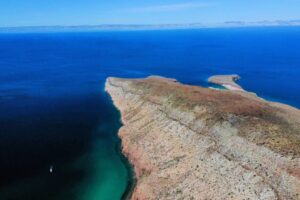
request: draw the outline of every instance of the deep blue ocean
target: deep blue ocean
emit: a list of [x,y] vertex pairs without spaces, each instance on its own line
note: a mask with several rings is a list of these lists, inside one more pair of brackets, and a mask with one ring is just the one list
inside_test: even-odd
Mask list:
[[[126,190],[132,176],[124,158],[120,155],[120,142],[117,136],[118,129],[121,125],[118,112],[113,106],[110,97],[104,92],[104,82],[107,76],[130,77],[144,77],[153,74],[175,78],[184,83],[206,86],[210,86],[206,81],[209,76],[217,74],[239,74],[242,78],[239,82],[245,89],[256,93],[260,96],[270,100],[282,102],[300,108],[300,27],[272,27],[268,28],[225,28],[189,30],[74,32],[28,33],[0,33],[0,200],[46,200],[51,199],[90,200],[94,199],[109,200],[120,199]],[[52,166],[53,172],[48,171]]]

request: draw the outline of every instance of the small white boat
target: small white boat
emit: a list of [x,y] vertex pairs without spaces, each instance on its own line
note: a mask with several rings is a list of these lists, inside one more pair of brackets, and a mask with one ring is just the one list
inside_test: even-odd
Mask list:
[[54,167],[51,165],[49,169],[49,172],[52,173],[53,173]]

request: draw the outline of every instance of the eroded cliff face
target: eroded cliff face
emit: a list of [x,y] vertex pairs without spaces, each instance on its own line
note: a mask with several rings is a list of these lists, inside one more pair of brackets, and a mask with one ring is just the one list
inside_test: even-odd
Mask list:
[[145,79],[130,79],[108,78],[106,84],[106,90],[111,96],[114,103],[121,112],[124,126],[118,132],[122,140],[123,152],[134,166],[137,177],[137,184],[131,199],[273,199],[300,199],[300,115],[299,110],[286,106],[274,105],[247,93],[228,91],[222,91],[181,84],[172,79],[150,77]]

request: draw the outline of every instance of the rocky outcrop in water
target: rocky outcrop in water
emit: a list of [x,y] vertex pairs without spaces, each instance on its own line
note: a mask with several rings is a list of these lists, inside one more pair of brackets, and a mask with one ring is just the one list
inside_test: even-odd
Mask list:
[[288,106],[275,103],[270,103],[246,92],[222,90],[216,90],[194,86],[179,84],[176,80],[157,77],[149,77],[145,79],[130,79],[108,78],[106,82],[106,90],[111,96],[114,103],[121,113],[123,126],[119,131],[124,153],[134,166],[137,178],[137,183],[131,199],[254,199],[300,199],[300,110]]

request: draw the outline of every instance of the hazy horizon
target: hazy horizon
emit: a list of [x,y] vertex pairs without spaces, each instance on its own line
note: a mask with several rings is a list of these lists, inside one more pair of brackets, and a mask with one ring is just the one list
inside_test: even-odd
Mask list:
[[96,30],[94,31],[101,30],[148,30],[181,29],[187,29],[218,28],[235,28],[268,27],[300,27],[300,20],[291,20],[259,21],[250,22],[246,21],[232,21],[216,23],[207,24],[203,23],[196,23],[162,24],[109,24],[87,25],[53,25],[49,26],[45,25],[37,26],[22,26],[0,27],[0,32],[15,32],[13,31],[19,32],[26,31],[24,32],[31,31],[65,31],[63,30],[70,31],[83,31]]

